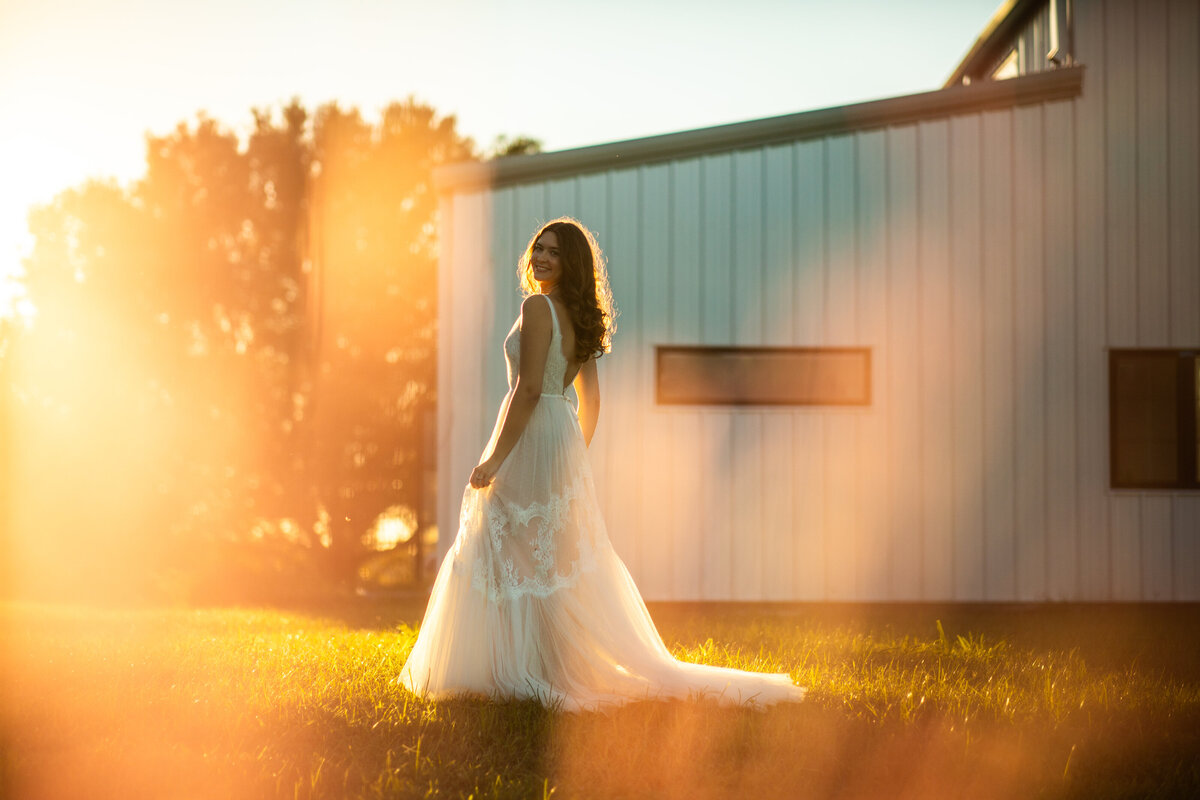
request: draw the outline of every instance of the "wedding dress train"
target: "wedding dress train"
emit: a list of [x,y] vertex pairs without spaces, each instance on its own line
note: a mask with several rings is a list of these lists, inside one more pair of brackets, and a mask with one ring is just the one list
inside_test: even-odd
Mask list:
[[[541,396],[522,435],[486,489],[465,488],[456,540],[439,569],[417,640],[398,680],[414,692],[433,698],[475,693],[501,698],[533,698],[569,711],[594,710],[635,700],[710,697],[726,704],[764,705],[803,698],[805,690],[794,685],[787,674],[763,674],[682,662],[670,656],[628,571],[611,546],[599,510],[585,444],[576,413],[565,394],[566,361],[556,310],[549,297],[553,326]],[[509,389],[484,456],[494,448],[519,371],[520,318],[504,342]]]

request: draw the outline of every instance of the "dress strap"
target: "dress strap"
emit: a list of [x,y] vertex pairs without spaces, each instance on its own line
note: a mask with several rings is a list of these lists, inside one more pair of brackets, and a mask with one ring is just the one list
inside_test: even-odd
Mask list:
[[553,331],[557,336],[561,336],[561,332],[558,320],[557,313],[554,302],[548,295],[544,294],[540,296],[544,296],[550,306],[552,319]]
[[[547,364],[549,364],[551,355],[556,363],[560,361],[566,362],[562,354],[562,335],[557,312],[556,305],[548,295],[543,295],[549,304],[551,313],[553,330],[550,344]],[[565,386],[561,392],[549,393],[545,393],[546,395],[559,397],[566,399],[565,395],[566,389]],[[563,370],[566,366],[564,362]]]

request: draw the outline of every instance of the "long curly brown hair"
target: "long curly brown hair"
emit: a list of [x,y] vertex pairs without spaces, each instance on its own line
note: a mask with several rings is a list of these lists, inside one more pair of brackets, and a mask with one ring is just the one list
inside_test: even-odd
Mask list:
[[557,238],[562,274],[558,287],[561,298],[569,310],[575,333],[575,359],[582,362],[611,351],[612,336],[616,329],[617,312],[608,278],[605,260],[593,234],[581,222],[569,217],[560,217],[542,226],[531,238],[519,262],[518,273],[523,297],[539,293],[541,287],[534,278],[531,261],[534,245],[547,232],[554,232]]

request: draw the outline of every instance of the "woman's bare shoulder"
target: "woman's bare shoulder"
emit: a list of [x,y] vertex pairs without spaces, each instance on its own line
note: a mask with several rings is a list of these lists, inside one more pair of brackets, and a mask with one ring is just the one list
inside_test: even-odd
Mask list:
[[523,301],[521,307],[521,317],[523,326],[532,323],[539,326],[543,324],[548,328],[550,324],[550,309],[545,299],[540,295],[535,294],[526,297]]

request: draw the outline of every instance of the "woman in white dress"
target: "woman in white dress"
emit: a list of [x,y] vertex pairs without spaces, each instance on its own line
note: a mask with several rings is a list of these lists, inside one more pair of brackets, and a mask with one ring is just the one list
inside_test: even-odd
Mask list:
[[[567,710],[593,710],[636,700],[711,696],[722,703],[758,706],[802,699],[805,690],[794,685],[787,674],[761,674],[682,662],[673,658],[663,643],[626,568],[611,547],[600,512],[586,450],[598,421],[600,394],[595,358],[609,351],[616,316],[603,259],[592,234],[574,219],[562,218],[544,225],[531,239],[518,266],[524,298],[520,315],[503,343],[509,386],[492,435],[465,489],[456,539],[440,568],[414,648],[398,679],[416,694],[434,698],[476,693],[498,698],[531,698]],[[576,411],[564,393],[573,382],[579,402]]]

